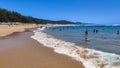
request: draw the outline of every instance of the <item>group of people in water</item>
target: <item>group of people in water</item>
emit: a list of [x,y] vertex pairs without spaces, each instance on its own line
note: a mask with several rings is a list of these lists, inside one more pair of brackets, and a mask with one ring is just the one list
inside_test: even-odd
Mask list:
[[[85,41],[88,42],[89,41],[88,38],[88,29],[86,29],[85,32]],[[97,29],[93,29],[93,33],[98,33],[98,30]],[[119,35],[120,33],[119,29],[116,34]],[[102,36],[102,38],[103,38],[103,37]]]
[[[86,42],[89,41],[88,38],[88,29],[86,29],[85,32],[85,40]],[[93,33],[98,33],[98,30],[97,29],[93,29]]]
[[[86,27],[85,32],[85,34],[84,39],[85,37],[85,42],[91,41],[88,39],[89,31]],[[93,29],[92,33],[93,32],[94,33],[98,33],[100,31],[97,29]],[[116,33],[118,36],[120,33],[119,29]],[[64,28],[59,28],[59,32],[60,31],[64,30]],[[52,30],[55,30],[57,28],[52,28]],[[101,36],[101,38],[105,39],[105,37]],[[43,26],[39,27],[42,28],[42,27]],[[73,29],[75,29],[74,26]],[[104,30],[104,29],[103,28],[103,30]]]

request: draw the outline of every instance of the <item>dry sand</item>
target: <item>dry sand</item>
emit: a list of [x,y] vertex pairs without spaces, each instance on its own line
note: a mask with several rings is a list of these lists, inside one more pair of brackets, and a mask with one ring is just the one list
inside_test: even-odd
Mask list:
[[34,33],[29,31],[23,32],[20,31],[24,31],[24,27],[20,26],[19,28],[17,27],[12,27],[2,26],[4,27],[8,27],[4,30],[6,30],[5,33],[3,33],[0,31],[1,32],[0,35],[1,36],[6,35],[11,33],[4,34],[10,29],[6,29],[8,28],[11,28],[11,31],[16,31],[16,30],[12,28],[15,28],[22,33],[15,33],[11,35],[0,38],[0,68],[84,68],[82,64],[81,63],[76,61],[69,57],[64,55],[58,54],[54,52],[53,53],[53,49],[45,47],[44,46],[40,44],[36,41],[30,38],[31,34],[32,36],[33,34]]

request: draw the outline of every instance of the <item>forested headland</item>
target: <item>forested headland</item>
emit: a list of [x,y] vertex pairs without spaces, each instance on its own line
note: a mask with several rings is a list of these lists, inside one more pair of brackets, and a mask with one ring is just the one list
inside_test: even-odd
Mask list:
[[74,24],[75,22],[66,21],[66,20],[55,21],[42,19],[31,17],[33,16],[25,16],[19,13],[14,11],[10,11],[6,9],[0,8],[0,22],[17,22],[26,23],[30,23],[43,24]]

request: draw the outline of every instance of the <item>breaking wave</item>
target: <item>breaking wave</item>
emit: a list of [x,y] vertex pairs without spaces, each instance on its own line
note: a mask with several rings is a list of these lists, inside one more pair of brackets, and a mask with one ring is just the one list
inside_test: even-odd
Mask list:
[[34,30],[34,35],[30,37],[36,40],[40,43],[43,44],[43,45],[54,49],[55,52],[58,53],[70,56],[71,57],[78,61],[82,62],[85,67],[86,68],[120,68],[120,55],[115,54],[111,53],[103,52],[104,51],[99,51],[92,49],[82,47],[75,45],[75,43],[68,42],[58,39],[57,39],[52,36],[48,34],[43,32],[43,31],[45,28],[46,27],[40,28],[39,28],[36,30]]

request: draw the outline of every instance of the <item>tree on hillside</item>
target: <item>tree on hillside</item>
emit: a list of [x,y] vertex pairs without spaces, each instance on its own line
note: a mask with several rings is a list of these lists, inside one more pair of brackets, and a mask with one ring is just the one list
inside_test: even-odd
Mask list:
[[1,9],[0,7],[0,22],[17,22],[26,23],[30,23],[43,24],[48,24],[46,23],[53,24],[71,24],[75,22],[65,21],[66,20],[56,21],[46,20],[42,19],[34,18],[30,16],[26,16],[22,15],[21,14],[14,11],[9,11],[5,9]]

